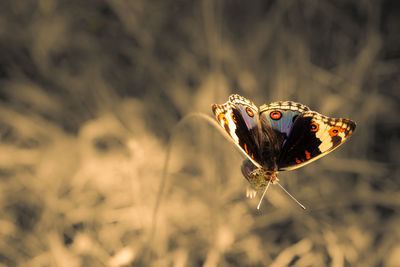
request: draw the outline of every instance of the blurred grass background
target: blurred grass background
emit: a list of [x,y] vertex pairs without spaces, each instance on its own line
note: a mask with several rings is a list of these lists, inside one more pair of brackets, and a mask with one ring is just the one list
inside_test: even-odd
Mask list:
[[[400,2],[395,0],[283,1],[148,1],[94,0],[86,1],[39,0],[35,1],[1,1],[0,6],[0,266],[380,266],[400,266],[400,183],[399,179],[400,123],[400,74]],[[259,105],[279,100],[291,100],[301,102],[326,115],[351,118],[357,122],[357,128],[350,141],[332,154],[302,169],[280,174],[280,182],[309,208],[304,212],[275,186],[269,191],[260,211],[256,210],[257,200],[245,199],[246,182],[240,174],[241,154],[215,130],[201,119],[194,119],[176,129],[171,148],[167,178],[161,195],[155,228],[153,214],[159,194],[168,141],[175,125],[189,112],[201,112],[211,115],[211,103],[225,103],[230,93],[239,93]]]

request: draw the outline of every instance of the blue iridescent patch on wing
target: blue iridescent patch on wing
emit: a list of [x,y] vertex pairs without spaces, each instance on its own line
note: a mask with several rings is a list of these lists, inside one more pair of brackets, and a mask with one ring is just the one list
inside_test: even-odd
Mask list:
[[281,145],[282,146],[284,145],[292,130],[296,118],[304,112],[310,110],[308,107],[302,104],[290,101],[281,101],[279,102],[274,102],[268,105],[263,105],[260,109],[260,118],[267,121],[271,126],[273,130],[283,137],[283,141]]

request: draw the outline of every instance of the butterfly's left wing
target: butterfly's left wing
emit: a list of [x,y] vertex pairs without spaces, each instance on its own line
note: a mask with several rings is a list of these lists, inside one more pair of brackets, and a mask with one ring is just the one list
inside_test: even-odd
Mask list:
[[295,118],[290,133],[279,154],[277,164],[280,171],[296,169],[310,163],[315,160],[326,155],[344,143],[351,135],[355,129],[356,125],[353,121],[346,119],[339,118],[341,119],[330,118],[313,111],[306,111]]
[[262,163],[262,154],[260,150],[261,132],[259,125],[259,110],[250,100],[235,94],[229,97],[229,101],[221,105],[213,104],[212,109],[214,114],[221,127],[227,132],[233,142],[240,147],[241,151],[249,158],[256,167],[261,167]]

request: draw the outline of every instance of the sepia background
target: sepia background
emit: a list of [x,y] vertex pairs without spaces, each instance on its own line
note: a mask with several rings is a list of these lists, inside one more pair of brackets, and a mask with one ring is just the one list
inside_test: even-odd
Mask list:
[[[395,0],[376,1],[358,0],[321,1],[310,0],[270,1],[95,0],[86,1],[39,0],[35,1],[0,1],[0,266],[336,266],[400,266],[400,159],[400,74],[400,2]],[[247,184],[240,171],[243,156],[216,128],[200,115],[184,117],[193,112],[212,116],[211,105],[224,103],[231,93],[237,93],[260,105],[279,100],[298,101],[325,115],[349,118],[357,122],[357,129],[349,141],[333,153],[301,169],[279,174],[280,183],[308,208],[304,211],[276,186],[270,188],[260,210],[256,209],[258,199],[246,199],[245,194]]]

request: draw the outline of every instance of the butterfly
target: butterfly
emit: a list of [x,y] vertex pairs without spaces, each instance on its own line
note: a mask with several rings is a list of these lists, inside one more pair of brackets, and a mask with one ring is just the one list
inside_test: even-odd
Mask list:
[[336,149],[348,139],[354,131],[356,126],[355,122],[348,119],[341,118],[337,119],[328,117],[311,110],[305,105],[290,101],[279,101],[257,107],[249,100],[234,93],[225,104],[220,105],[212,104],[212,110],[219,124],[227,133],[233,141],[248,158],[244,161],[241,168],[243,174],[255,191],[264,191],[264,195],[270,183],[277,182],[277,173],[281,171],[290,171],[304,166],[326,155]]

